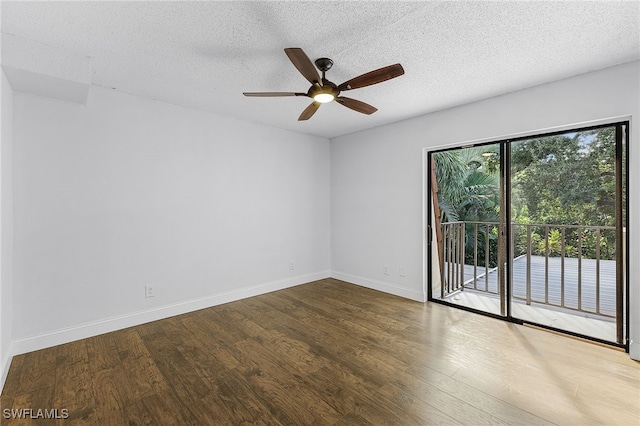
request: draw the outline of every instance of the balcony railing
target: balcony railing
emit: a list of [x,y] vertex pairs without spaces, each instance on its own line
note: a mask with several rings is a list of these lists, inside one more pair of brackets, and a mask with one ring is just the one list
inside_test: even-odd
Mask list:
[[[511,226],[512,248],[509,258],[513,259],[511,270],[511,294],[513,298],[529,305],[535,303],[602,316],[616,318],[616,293],[615,226],[584,226],[541,224],[513,224]],[[494,296],[499,294],[497,263],[498,231],[499,224],[495,222],[450,222],[441,224],[442,238],[441,293],[442,299],[467,288]]]

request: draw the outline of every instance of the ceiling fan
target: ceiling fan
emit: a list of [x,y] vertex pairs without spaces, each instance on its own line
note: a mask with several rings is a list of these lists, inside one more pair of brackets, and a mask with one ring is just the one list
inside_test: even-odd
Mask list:
[[311,61],[301,48],[285,48],[284,51],[297,69],[312,85],[306,93],[302,92],[244,92],[244,96],[256,97],[306,96],[312,98],[313,102],[299,116],[298,121],[309,120],[322,104],[335,101],[355,111],[366,114],[372,114],[378,109],[361,101],[339,95],[343,91],[360,88],[375,84],[403,75],[404,71],[403,67],[399,64],[390,65],[364,74],[337,85],[325,78],[325,73],[333,66],[333,61],[328,58],[320,58],[315,61],[315,65],[322,73],[322,79]]

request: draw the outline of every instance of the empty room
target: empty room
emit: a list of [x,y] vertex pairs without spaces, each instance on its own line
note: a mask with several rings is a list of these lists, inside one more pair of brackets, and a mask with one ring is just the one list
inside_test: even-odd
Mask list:
[[410,1],[1,1],[0,284],[0,424],[5,425],[460,425],[638,425],[640,421],[640,200],[635,186],[640,180],[640,5],[635,1]]

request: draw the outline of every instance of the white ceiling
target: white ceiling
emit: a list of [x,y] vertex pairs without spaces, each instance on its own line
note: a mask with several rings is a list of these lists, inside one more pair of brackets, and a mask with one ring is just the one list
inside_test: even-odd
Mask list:
[[[92,2],[2,2],[2,32],[91,58],[91,83],[136,95],[304,133],[334,137],[625,62],[640,59],[640,2],[485,2],[481,1],[435,2],[366,1],[250,2]],[[334,103],[324,105],[308,122],[297,122],[298,116],[311,101],[306,97],[244,98],[242,91],[307,91],[309,85],[284,54],[284,47],[301,47],[312,60],[322,56],[334,59],[334,65],[326,77],[337,84],[374,69],[400,62],[406,75],[372,86],[351,91],[344,94],[376,106],[379,110],[369,117]]]

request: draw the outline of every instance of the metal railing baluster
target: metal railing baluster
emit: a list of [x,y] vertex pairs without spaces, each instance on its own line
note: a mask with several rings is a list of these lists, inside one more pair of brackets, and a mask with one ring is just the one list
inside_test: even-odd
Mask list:
[[544,304],[549,304],[549,248],[550,250],[549,243],[549,227],[548,224],[545,228],[545,300]]
[[561,230],[561,306],[564,307],[565,305],[565,264],[566,246],[565,242],[566,234],[566,227],[562,227]]
[[527,251],[526,256],[527,254],[526,278],[526,304],[531,306],[531,251],[532,253],[531,246],[531,225],[527,225]]
[[596,313],[600,314],[600,248],[601,250],[600,243],[601,245],[600,238],[600,230],[599,226],[596,230],[596,248],[595,246],[596,254],[596,284],[595,282],[596,288]]
[[476,221],[474,224],[474,269],[473,286],[476,291],[477,289],[477,273],[478,251],[478,225],[479,225]]
[[[522,301],[528,305],[541,304],[608,317],[616,318],[609,307],[609,299],[603,299],[607,293],[603,292],[603,280],[608,276],[603,262],[612,255],[606,250],[604,241],[608,241],[602,230],[615,230],[615,227],[599,226],[537,224],[522,224],[512,223],[512,250],[510,261],[515,263],[519,257],[526,257],[526,263],[521,270],[522,275],[512,277],[518,269],[514,267],[511,271],[512,299]],[[494,222],[471,221],[442,223],[442,237],[444,265],[442,276],[441,293],[443,298],[465,289],[465,278],[469,281],[466,288],[495,295],[500,293],[491,288],[496,269],[491,267],[491,251],[490,235],[498,224]],[[471,226],[469,238],[473,238],[473,249],[472,263],[473,277],[469,277],[465,269],[466,239],[467,225]],[[587,268],[591,272],[595,266],[595,290],[590,281],[584,282],[582,269]],[[526,245],[516,252],[523,225],[526,230]],[[519,276],[525,279],[525,294],[515,292]],[[481,264],[480,234],[484,232],[484,272]],[[544,264],[536,274],[538,263],[534,264],[534,256],[544,256]],[[538,282],[542,285],[544,279],[544,299],[534,291]],[[566,269],[577,262],[577,276]],[[533,235],[544,231],[544,235],[539,244]],[[480,284],[481,273],[484,273],[484,285]],[[556,240],[555,230],[559,230],[560,240]],[[591,244],[591,235],[595,236],[595,244]],[[594,253],[586,258],[585,253]],[[578,297],[575,306],[573,297]],[[595,306],[591,301],[595,295]],[[587,303],[583,296],[589,298]],[[544,278],[541,273],[544,267]]]
[[459,257],[459,248],[457,243],[458,239],[458,227],[454,225],[453,230],[454,231],[452,241],[453,249],[454,247],[453,254],[453,260],[452,258],[453,266],[452,270],[453,278],[453,291],[458,290],[459,286],[459,281],[458,283],[459,275],[459,267],[458,263]]
[[577,270],[578,275],[577,279],[578,283],[578,287],[577,291],[578,293],[577,297],[578,297],[577,303],[578,307],[578,310],[582,310],[582,249],[583,239],[582,228],[578,228],[578,272]]
[[485,291],[488,292],[489,290],[489,225],[487,222],[485,225],[486,232],[485,235]]
[[451,242],[451,234],[452,230],[450,227],[447,232],[448,232],[448,236],[447,243],[448,244],[447,259],[448,266],[447,267],[447,293],[451,293],[452,290],[451,285],[451,265],[452,261],[451,256],[452,247]]
[[465,273],[464,275],[465,255],[465,225],[463,221],[459,227],[459,260],[460,282],[460,289],[464,291]]

